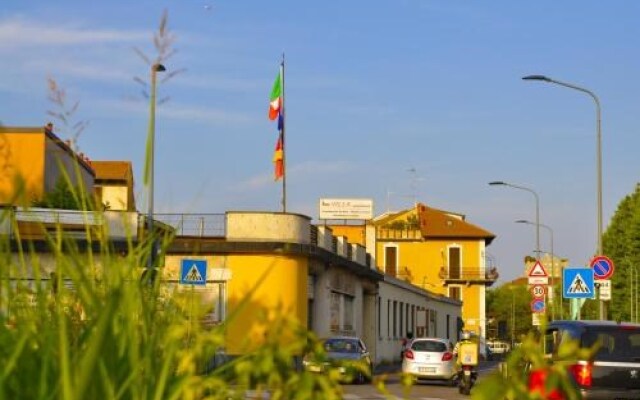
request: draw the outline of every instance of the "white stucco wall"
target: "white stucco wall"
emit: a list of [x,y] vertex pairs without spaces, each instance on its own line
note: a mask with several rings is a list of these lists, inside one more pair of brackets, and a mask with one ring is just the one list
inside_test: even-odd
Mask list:
[[[407,322],[405,316],[400,327],[399,310],[396,314],[396,329],[394,335],[393,306],[395,300],[397,309],[402,305],[404,314],[408,303],[410,313],[423,309],[430,310],[436,318],[435,323],[428,336],[447,338],[447,333],[452,343],[457,341],[457,318],[461,316],[461,303],[434,294],[403,281],[385,275],[385,280],[379,283],[378,295],[380,303],[379,310],[376,317],[378,322],[376,331],[377,341],[375,346],[376,350],[375,359],[376,363],[395,361],[400,361],[401,341],[407,334]],[[414,337],[418,335],[418,327],[421,318],[416,314],[413,319],[413,330]]]
[[116,211],[126,211],[128,208],[128,190],[126,186],[101,186],[102,190],[102,194],[101,203],[109,205],[109,210]]
[[277,241],[306,244],[310,244],[310,218],[299,214],[291,214],[267,212],[241,212],[231,211],[226,213],[226,237],[228,240],[249,241],[261,240],[264,241]]

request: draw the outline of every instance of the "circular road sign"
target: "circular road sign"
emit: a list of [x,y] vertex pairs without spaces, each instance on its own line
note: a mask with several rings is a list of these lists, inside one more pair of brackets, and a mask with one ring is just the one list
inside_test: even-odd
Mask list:
[[612,260],[605,256],[597,256],[591,260],[590,266],[593,270],[594,275],[594,279],[598,280],[602,280],[609,279],[613,275],[614,271],[614,264]]
[[535,299],[530,302],[531,310],[531,311],[535,313],[544,313],[545,311],[545,303],[543,299]]
[[530,290],[530,291],[532,295],[535,299],[539,299],[544,298],[544,297],[546,293],[546,289],[544,285],[533,285]]

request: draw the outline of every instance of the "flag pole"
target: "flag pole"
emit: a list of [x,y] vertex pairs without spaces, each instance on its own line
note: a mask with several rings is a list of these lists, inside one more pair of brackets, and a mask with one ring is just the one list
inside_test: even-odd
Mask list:
[[286,126],[285,115],[285,78],[284,74],[285,70],[285,57],[283,52],[282,56],[282,60],[280,68],[281,72],[281,93],[282,99],[281,110],[282,124],[281,128],[282,146],[282,162],[283,166],[282,187],[282,204],[283,212],[286,213],[286,176],[287,178],[286,169],[286,155],[285,132]]

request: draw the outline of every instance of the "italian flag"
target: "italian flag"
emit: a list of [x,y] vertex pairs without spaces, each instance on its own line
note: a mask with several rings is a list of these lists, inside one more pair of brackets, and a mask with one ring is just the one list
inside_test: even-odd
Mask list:
[[270,97],[269,114],[269,120],[275,120],[279,115],[282,103],[282,91],[281,76],[281,72],[279,71],[274,83],[272,89]]

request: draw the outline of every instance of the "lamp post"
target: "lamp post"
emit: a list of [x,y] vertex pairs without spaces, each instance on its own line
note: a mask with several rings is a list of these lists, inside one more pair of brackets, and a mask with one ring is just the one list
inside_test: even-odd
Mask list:
[[526,191],[527,191],[534,195],[536,208],[536,214],[535,212],[536,222],[535,221],[536,228],[536,259],[538,259],[540,255],[540,238],[539,229],[540,225],[539,220],[539,197],[537,193],[533,190],[527,187],[516,185],[501,181],[493,181],[488,184],[494,186],[498,185],[505,186]]
[[[550,240],[551,262],[551,280],[552,300],[553,298],[552,307],[552,318],[554,319],[556,318],[555,313],[556,306],[555,306],[557,299],[555,291],[555,279],[556,275],[555,264],[554,243],[553,234],[553,229],[547,225],[539,223],[539,227],[540,226],[548,230],[550,234]],[[525,220],[517,220],[516,223],[519,223],[533,225],[537,225],[531,221]]]
[[[588,95],[594,100],[596,108],[596,137],[597,143],[596,147],[597,171],[597,249],[598,255],[603,255],[602,234],[603,227],[602,216],[602,162],[601,139],[601,111],[600,102],[597,96],[591,91],[585,88],[577,86],[573,84],[555,80],[543,75],[531,75],[521,78],[524,80],[530,80],[541,81],[555,84],[582,92]],[[604,302],[600,299],[599,309],[600,319],[604,319]]]
[[[147,162],[148,194],[148,210],[147,221],[148,233],[151,239],[151,245],[150,254],[148,260],[148,267],[151,271],[155,266],[156,250],[156,242],[153,231],[154,205],[154,164],[155,142],[155,117],[156,99],[157,73],[167,70],[161,63],[156,63],[151,66],[151,81],[150,104],[150,114],[148,130],[147,147]],[[152,282],[153,275],[149,278]]]
[[512,313],[511,322],[511,348],[512,350],[515,346],[515,288],[513,285],[509,287],[511,291],[512,295],[512,306],[511,315]]

